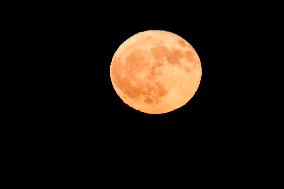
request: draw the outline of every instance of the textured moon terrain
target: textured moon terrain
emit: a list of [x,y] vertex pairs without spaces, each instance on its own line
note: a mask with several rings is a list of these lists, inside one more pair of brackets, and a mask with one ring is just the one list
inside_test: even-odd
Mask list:
[[183,106],[193,97],[199,86],[201,80],[202,72],[201,63],[198,55],[192,46],[185,40],[179,36],[170,32],[158,30],[150,30],[135,34],[120,45],[113,57],[110,68],[110,76],[113,87],[117,94],[126,104],[135,109],[148,114],[163,114],[177,109]]

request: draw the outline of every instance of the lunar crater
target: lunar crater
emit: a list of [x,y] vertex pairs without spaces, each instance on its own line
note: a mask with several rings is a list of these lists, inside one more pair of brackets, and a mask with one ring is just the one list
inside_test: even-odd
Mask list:
[[182,47],[186,47],[186,42],[184,40],[180,39],[176,42]]

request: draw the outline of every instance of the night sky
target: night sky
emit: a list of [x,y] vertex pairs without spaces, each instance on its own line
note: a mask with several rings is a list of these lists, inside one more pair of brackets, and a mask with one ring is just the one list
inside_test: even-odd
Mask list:
[[[260,21],[255,15],[249,16],[250,7],[214,4],[214,10],[209,3],[205,6],[196,4],[191,6],[175,3],[166,5],[162,7],[156,6],[130,5],[136,9],[127,8],[121,5],[111,9],[106,6],[93,4],[87,5],[69,4],[54,6],[49,9],[37,9],[38,14],[43,15],[38,17],[29,16],[34,19],[30,24],[37,23],[34,35],[38,36],[37,44],[46,44],[44,50],[38,49],[37,57],[41,61],[39,76],[46,76],[44,82],[51,90],[43,89],[46,99],[41,103],[47,105],[46,112],[43,116],[46,123],[57,129],[59,133],[70,132],[90,135],[96,131],[124,133],[151,131],[175,132],[188,134],[195,138],[235,137],[247,129],[242,121],[250,117],[250,111],[254,98],[249,91],[253,81],[244,79],[249,76],[249,67],[254,61],[250,61],[249,54],[253,54],[252,47],[257,38],[254,29]],[[178,34],[190,43],[198,53],[202,64],[202,77],[200,85],[194,97],[184,106],[170,113],[159,115],[148,115],[135,110],[127,106],[116,94],[111,83],[109,69],[113,55],[121,43],[136,33],[148,30],[165,30]],[[246,100],[249,104],[243,105]],[[243,17],[239,14],[241,9]]]
[[[99,4],[95,1],[89,3],[77,2],[32,4],[25,2],[13,4],[11,13],[4,15],[14,19],[7,28],[12,36],[2,36],[10,42],[4,49],[17,49],[8,55],[12,73],[2,80],[15,80],[14,84],[9,84],[11,89],[2,91],[10,93],[11,100],[2,99],[9,104],[9,108],[4,110],[5,114],[12,112],[8,118],[8,124],[3,122],[3,129],[8,128],[11,132],[3,132],[3,145],[10,151],[3,155],[12,162],[4,161],[11,172],[21,177],[27,175],[30,179],[24,179],[30,182],[40,180],[27,173],[32,172],[39,177],[47,179],[43,184],[48,183],[52,180],[61,180],[66,184],[77,180],[77,175],[84,177],[83,185],[87,179],[95,186],[101,181],[104,186],[108,184],[119,185],[111,176],[126,184],[133,180],[128,174],[139,179],[135,184],[144,183],[144,178],[149,177],[166,184],[175,176],[191,185],[192,175],[199,178],[197,185],[228,181],[234,184],[244,178],[248,180],[258,174],[276,172],[263,170],[265,162],[270,168],[280,167],[269,163],[274,162],[273,152],[282,152],[275,144],[281,144],[282,137],[274,137],[275,133],[283,134],[273,127],[273,123],[281,129],[281,123],[269,117],[269,113],[274,115],[281,114],[281,104],[271,102],[278,93],[273,93],[273,84],[281,74],[275,74],[281,61],[272,61],[269,51],[274,51],[275,46],[264,44],[272,39],[273,34],[269,35],[264,29],[273,31],[273,21],[266,14],[270,7],[259,2],[251,6],[244,2],[215,2],[187,1],[183,3],[172,1],[158,3],[142,1],[125,2],[115,1]],[[153,115],[142,113],[126,105],[119,97],[113,88],[110,77],[110,67],[113,55],[119,46],[127,39],[135,34],[147,30],[163,30],[175,33],[189,42],[199,55],[202,67],[202,78],[197,92],[187,104],[176,110],[165,114]],[[277,105],[280,110],[266,107],[266,105]],[[7,172],[8,176],[19,183],[11,174]],[[272,161],[266,160],[268,156],[272,157]],[[49,176],[44,176],[41,172],[46,172]],[[274,77],[267,77],[271,72]],[[37,168],[32,170],[31,164]],[[203,174],[213,179],[207,179]],[[267,80],[273,78],[272,82]]]

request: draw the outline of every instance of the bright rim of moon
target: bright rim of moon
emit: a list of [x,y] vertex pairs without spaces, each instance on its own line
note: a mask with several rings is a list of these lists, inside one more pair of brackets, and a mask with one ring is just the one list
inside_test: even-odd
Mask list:
[[161,114],[169,112],[179,108],[186,104],[194,95],[198,88],[200,83],[202,72],[201,63],[197,53],[191,45],[185,40],[179,36],[170,32],[158,30],[150,30],[135,34],[120,45],[113,57],[110,69],[110,75],[112,84],[119,97],[127,104],[131,107],[142,112],[150,114]]

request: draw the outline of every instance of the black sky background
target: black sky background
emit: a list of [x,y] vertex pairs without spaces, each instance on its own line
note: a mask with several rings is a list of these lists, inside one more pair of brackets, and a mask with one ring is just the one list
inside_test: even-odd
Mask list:
[[[47,16],[45,22],[51,22],[44,28],[45,39],[48,44],[48,50],[53,60],[50,66],[51,71],[55,74],[54,81],[56,89],[51,91],[54,102],[54,108],[62,125],[69,124],[82,127],[115,130],[152,129],[172,129],[202,132],[206,130],[210,131],[227,128],[227,126],[217,126],[225,124],[227,117],[236,117],[232,111],[237,104],[236,95],[231,93],[232,86],[236,84],[236,80],[232,78],[238,68],[238,62],[243,58],[238,55],[246,56],[239,52],[235,52],[242,44],[245,27],[240,19],[235,16],[233,10],[220,8],[209,11],[202,6],[183,7],[177,4],[173,6],[169,6],[157,8],[149,7],[133,9],[118,9],[114,11],[105,7],[101,12],[86,6],[69,6],[58,8],[52,16]],[[153,29],[171,31],[181,36],[190,42],[199,54],[202,63],[203,73],[200,87],[191,101],[185,106],[173,112],[162,115],[147,115],[134,110],[123,103],[113,89],[110,81],[109,68],[113,54],[122,42],[138,32]]]
[[[91,140],[93,135],[99,137],[102,132],[106,135],[127,136],[142,133],[172,133],[177,140],[181,136],[189,136],[190,140],[195,140],[208,142],[233,140],[238,138],[249,139],[252,134],[257,132],[262,128],[255,124],[254,110],[260,106],[257,102],[259,97],[251,92],[259,85],[252,73],[257,74],[256,64],[261,65],[255,58],[260,52],[256,47],[261,45],[266,38],[260,40],[261,34],[257,31],[267,24],[266,18],[261,14],[262,8],[242,3],[187,3],[143,4],[134,2],[130,4],[115,4],[107,5],[75,3],[40,5],[32,11],[26,11],[25,16],[17,18],[22,32],[21,37],[31,45],[23,48],[31,49],[30,53],[34,54],[30,70],[38,79],[31,78],[36,87],[36,91],[29,97],[37,101],[32,111],[34,116],[32,123],[45,126],[38,128],[42,134],[49,133],[59,138],[63,136]],[[114,91],[110,79],[109,67],[112,57],[119,45],[131,36],[144,30],[164,30],[176,33],[188,41],[196,50],[201,60],[202,66],[202,77],[200,87],[188,104],[170,113],[159,115],[148,115],[135,110],[124,104]]]
[[[201,87],[194,99],[187,106],[169,114],[161,115],[149,115],[138,112],[130,108],[122,102],[113,90],[110,80],[109,73],[109,66],[113,55],[119,45],[129,37],[138,32],[153,29],[157,29],[171,31],[180,35],[189,40],[199,53],[202,60],[206,61],[210,51],[207,50],[214,41],[210,37],[212,34],[206,34],[205,27],[198,23],[184,14],[176,15],[161,11],[151,13],[135,12],[129,12],[130,16],[125,13],[122,15],[117,15],[118,13],[105,19],[101,20],[90,29],[98,35],[94,37],[94,54],[92,55],[95,63],[90,63],[89,71],[88,75],[93,75],[95,82],[93,93],[96,97],[95,103],[97,107],[94,110],[97,115],[102,115],[106,116],[105,123],[110,123],[107,127],[114,129],[120,128],[121,129],[142,129],[177,128],[184,129],[187,127],[195,127],[195,124],[202,120],[201,114],[205,114],[213,104],[210,98],[210,89],[209,80],[210,76],[208,70],[211,64],[204,64],[204,75]],[[93,30],[99,27],[99,32]]]
[[[80,175],[96,184],[97,180],[102,180],[104,185],[116,183],[112,178],[125,177],[119,181],[127,183],[132,179],[124,176],[123,171],[143,180],[135,183],[144,183],[144,177],[149,175],[153,178],[162,177],[158,182],[167,184],[168,179],[182,174],[182,180],[190,184],[191,174],[202,180],[197,184],[229,181],[233,178],[232,184],[239,183],[238,179],[251,180],[255,172],[262,174],[266,156],[273,154],[273,147],[282,137],[274,137],[275,133],[280,133],[272,127],[273,121],[266,112],[276,111],[265,107],[273,99],[265,94],[275,87],[267,79],[268,73],[275,73],[277,61],[273,62],[271,56],[267,57],[269,51],[273,51],[276,46],[269,46],[265,43],[274,40],[274,23],[279,24],[276,20],[278,11],[265,3],[223,2],[188,1],[183,3],[176,1],[155,3],[146,1],[90,3],[76,2],[64,2],[14,3],[4,17],[10,26],[6,28],[11,36],[6,35],[10,45],[5,48],[15,49],[8,55],[12,73],[5,79],[15,82],[9,86],[14,90],[8,90],[12,99],[6,112],[13,112],[8,119],[7,129],[13,132],[2,132],[8,139],[3,139],[3,144],[10,151],[4,155],[14,162],[9,165],[9,170],[21,176],[32,170],[39,177],[48,179],[45,183],[50,183],[51,177],[71,183],[68,173],[76,177]],[[190,43],[198,53],[202,63],[202,77],[200,85],[194,97],[184,106],[170,113],[159,115],[148,115],[128,107],[116,94],[111,83],[109,70],[112,58],[119,45],[131,36],[144,30],[165,30],[178,34]],[[50,175],[45,177],[38,173],[43,171]],[[202,178],[204,173],[208,175],[212,180]],[[273,145],[268,143],[272,138],[276,139]],[[142,177],[137,176],[136,172],[143,173]],[[67,181],[62,180],[63,176],[69,177]],[[33,183],[36,177],[29,176]],[[231,172],[236,172],[237,176],[232,176]],[[30,165],[35,165],[36,169],[32,169]],[[11,169],[12,164],[18,169]]]

